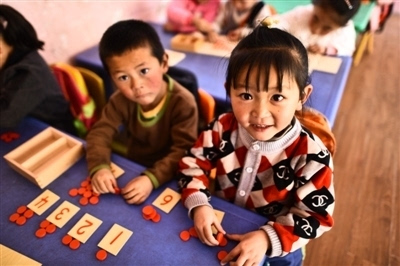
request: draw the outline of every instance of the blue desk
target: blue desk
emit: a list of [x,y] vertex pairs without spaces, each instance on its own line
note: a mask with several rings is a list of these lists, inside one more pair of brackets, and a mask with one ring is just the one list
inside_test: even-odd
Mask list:
[[[160,223],[155,223],[145,220],[142,216],[142,207],[151,204],[167,186],[177,191],[177,182],[173,181],[154,191],[144,204],[138,206],[126,204],[122,197],[117,195],[101,195],[99,204],[83,206],[79,205],[79,197],[71,197],[68,193],[71,188],[79,187],[81,182],[86,178],[87,172],[85,158],[81,159],[46,188],[60,196],[59,200],[50,208],[40,216],[36,215],[29,219],[25,225],[19,226],[9,221],[9,216],[14,213],[19,206],[28,204],[44,191],[8,166],[3,156],[23,143],[47,127],[47,125],[33,119],[26,119],[14,130],[21,135],[19,139],[6,143],[0,140],[1,169],[0,182],[0,243],[45,265],[214,265],[218,265],[217,252],[221,250],[230,251],[236,244],[230,241],[226,247],[209,247],[203,244],[195,237],[184,243],[179,237],[180,232],[193,226],[192,221],[188,218],[186,210],[180,202],[167,214],[158,209],[162,217]],[[266,218],[217,198],[213,198],[212,203],[215,209],[222,210],[225,214],[222,224],[228,233],[243,233],[256,229],[266,222]],[[86,212],[104,221],[87,242],[74,251],[62,244],[61,239]],[[82,209],[62,228],[57,228],[56,232],[39,239],[34,235],[40,223],[61,204],[65,199]],[[117,256],[109,254],[106,260],[101,262],[96,259],[95,254],[100,249],[96,246],[114,223],[118,224],[134,232]],[[121,157],[113,155],[112,161],[125,170],[125,174],[118,178],[119,187],[125,186],[132,176],[136,176],[144,168]]]
[[[190,53],[186,53],[186,57],[176,66],[188,69],[194,72],[198,78],[199,86],[204,89],[215,98],[217,106],[217,114],[229,109],[230,102],[226,95],[224,86],[225,80],[225,73],[228,61],[226,58]],[[347,80],[351,67],[352,61],[352,57],[342,57],[342,63],[337,74],[332,74],[316,71],[311,74],[312,82],[314,88],[309,105],[321,112],[327,117],[331,126],[333,126]],[[113,91],[110,79],[102,66],[98,53],[98,46],[96,45],[76,55],[74,61],[76,65],[88,68],[100,75],[105,80],[107,95],[110,95]],[[161,25],[157,24],[152,24],[159,35],[162,43],[166,49],[170,49],[170,40],[174,35],[163,30]]]

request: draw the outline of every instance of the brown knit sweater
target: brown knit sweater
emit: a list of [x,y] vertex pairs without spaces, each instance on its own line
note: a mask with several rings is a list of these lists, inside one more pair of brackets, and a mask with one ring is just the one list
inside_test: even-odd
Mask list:
[[184,156],[186,151],[192,146],[197,137],[198,127],[198,111],[194,96],[186,89],[166,75],[168,86],[168,95],[165,103],[157,118],[146,122],[141,116],[138,104],[127,99],[118,91],[112,95],[102,112],[101,118],[93,127],[87,136],[87,152],[86,156],[88,167],[90,174],[102,168],[109,167],[110,163],[111,149],[112,142],[122,125],[128,133],[127,150],[127,157],[133,161],[147,167],[144,172],[151,180],[155,188],[164,183],[172,179],[176,174],[179,160]]

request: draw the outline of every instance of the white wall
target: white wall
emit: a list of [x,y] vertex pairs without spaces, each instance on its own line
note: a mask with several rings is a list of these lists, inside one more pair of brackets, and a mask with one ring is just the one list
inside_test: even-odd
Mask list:
[[11,6],[20,12],[33,25],[37,32],[40,39],[45,42],[44,51],[41,53],[49,64],[60,61],[67,62],[76,54],[81,51],[98,43],[102,35],[107,28],[114,23],[120,20],[132,18],[155,22],[165,22],[165,7],[168,1],[153,0],[133,1],[120,1],[66,0],[62,1],[50,0],[21,1],[5,0],[1,0],[1,4],[6,4]]

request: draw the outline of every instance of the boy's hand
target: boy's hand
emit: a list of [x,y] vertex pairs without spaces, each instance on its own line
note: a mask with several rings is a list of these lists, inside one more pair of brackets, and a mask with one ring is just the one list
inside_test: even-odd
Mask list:
[[224,265],[229,262],[235,261],[234,265],[259,265],[265,255],[267,251],[270,246],[270,242],[269,238],[266,233],[262,230],[257,230],[241,235],[237,234],[227,235],[227,238],[231,240],[238,241],[239,243],[236,247],[231,250],[225,258],[221,261],[221,265]]
[[214,31],[209,31],[211,32],[207,32],[207,40],[212,43],[216,43],[217,42],[219,38],[219,34],[218,33]]
[[228,39],[228,40],[232,41],[236,41],[240,40],[242,29],[243,28],[239,28],[234,30],[229,31],[227,35]]
[[193,216],[194,226],[199,238],[201,242],[206,244],[210,246],[216,246],[220,243],[214,238],[212,230],[212,225],[214,225],[217,230],[225,235],[225,232],[217,218],[215,214],[213,209],[208,206],[200,206],[193,209]]
[[121,189],[121,193],[122,195],[125,199],[128,204],[139,204],[145,201],[148,197],[153,189],[153,186],[150,180],[146,175],[142,175],[132,179],[125,187]]
[[99,170],[92,176],[91,182],[92,188],[95,193],[101,194],[110,193],[114,193],[115,195],[115,189],[113,189],[118,187],[118,186],[115,178],[110,169],[104,168]]

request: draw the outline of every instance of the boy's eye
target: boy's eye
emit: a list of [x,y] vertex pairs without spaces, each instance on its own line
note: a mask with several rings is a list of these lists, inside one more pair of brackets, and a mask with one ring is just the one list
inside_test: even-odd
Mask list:
[[282,95],[276,94],[272,96],[272,100],[278,102],[283,100],[284,98]]
[[121,81],[125,81],[128,80],[128,76],[126,75],[121,75],[123,76],[119,76],[117,79]]
[[244,100],[249,100],[253,99],[252,95],[248,93],[242,93],[241,95],[240,93],[240,98]]
[[149,69],[147,68],[143,68],[145,69],[141,69],[140,72],[143,74],[147,74],[149,71]]

